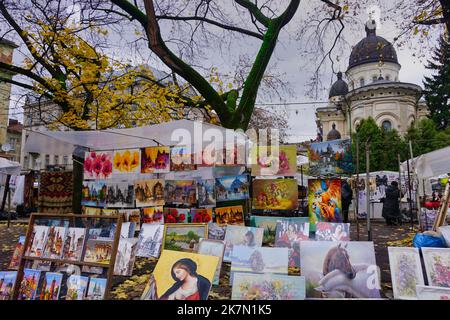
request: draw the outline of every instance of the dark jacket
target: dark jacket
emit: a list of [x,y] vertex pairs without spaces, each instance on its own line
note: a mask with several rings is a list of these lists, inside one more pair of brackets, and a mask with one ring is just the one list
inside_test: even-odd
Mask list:
[[400,192],[398,188],[391,185],[387,187],[385,191],[386,195],[383,204],[382,215],[385,219],[396,218],[400,217],[400,211],[399,204]]
[[341,188],[341,193],[342,205],[343,207],[347,207],[349,206],[351,202],[353,197],[353,193],[351,188],[349,184],[345,182],[343,182]]

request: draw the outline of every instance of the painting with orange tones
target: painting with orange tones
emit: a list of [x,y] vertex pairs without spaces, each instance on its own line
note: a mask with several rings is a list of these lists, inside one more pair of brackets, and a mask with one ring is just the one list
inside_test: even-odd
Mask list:
[[342,222],[341,205],[341,179],[313,179],[308,181],[308,200],[310,219],[310,227],[311,231],[316,231],[316,223],[321,221],[326,222]]
[[140,173],[141,169],[140,164],[140,149],[129,149],[127,150],[118,150],[114,151],[113,162],[113,174],[130,173]]
[[296,210],[298,207],[298,187],[296,179],[256,179],[253,183],[253,208],[256,209],[279,210]]
[[166,173],[170,172],[170,147],[166,147],[153,147],[143,148],[141,151],[141,173]]

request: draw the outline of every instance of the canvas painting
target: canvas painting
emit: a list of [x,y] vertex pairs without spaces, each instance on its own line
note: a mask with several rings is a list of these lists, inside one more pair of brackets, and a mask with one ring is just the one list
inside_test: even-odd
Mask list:
[[101,215],[102,213],[102,208],[91,207],[83,206],[82,207],[82,213],[86,215]]
[[163,210],[165,224],[166,223],[186,223],[188,222],[188,218],[190,214],[190,209],[174,208],[170,208],[164,207],[164,212]]
[[39,296],[39,300],[58,300],[60,292],[62,282],[63,278],[63,274],[59,273],[46,272],[44,277],[42,286],[41,287],[41,291]]
[[119,210],[120,215],[121,214],[124,214],[124,221],[130,222],[134,223],[135,227],[135,231],[139,231],[140,229],[141,214],[140,209],[130,209],[126,210]]
[[373,242],[355,241],[342,242],[320,241],[300,241],[300,253],[301,275],[305,276],[306,284],[306,296],[309,298],[380,298],[380,284],[379,277],[380,273],[376,264]]
[[138,238],[136,253],[136,256],[143,257],[155,257],[155,258],[159,257],[164,235],[164,225],[158,224],[143,224]]
[[136,173],[140,173],[141,169],[140,154],[140,149],[130,149],[128,150],[118,150],[114,151],[113,158],[113,174],[121,174]]
[[99,180],[110,179],[112,176],[113,169],[112,156],[112,152],[97,151],[97,152],[94,151],[90,152],[85,152],[84,165],[83,163],[84,169],[84,180],[93,179],[101,179]]
[[76,275],[72,275],[68,278],[67,283],[67,287],[66,300],[84,300],[84,296],[85,296],[88,284],[89,278],[85,276]]
[[225,238],[226,229],[226,225],[220,225],[216,223],[208,223],[208,239],[217,240],[224,240]]
[[418,285],[417,284],[416,289],[417,296],[419,300],[446,300],[446,301],[450,300],[450,288],[446,287],[436,287],[430,286]]
[[149,147],[141,149],[141,173],[165,173],[170,172],[170,147],[162,146],[160,147]]
[[198,253],[200,254],[219,257],[219,261],[214,276],[212,283],[214,285],[218,285],[219,283],[221,268],[225,245],[223,241],[206,239],[201,238],[200,241],[198,249]]
[[341,181],[338,179],[313,179],[308,181],[308,202],[310,218],[311,230],[315,232],[316,223],[321,221],[326,222],[335,222],[340,223],[343,221],[341,211]]
[[67,228],[63,227],[59,227],[51,226],[47,235],[47,239],[46,243],[44,247],[44,252],[43,256],[47,258],[60,259],[62,256],[64,244],[64,240],[66,237]]
[[172,147],[171,149],[170,166],[170,170],[173,171],[186,171],[195,170],[196,166],[194,162],[194,157],[192,152],[190,152],[190,148],[186,147]]
[[164,224],[164,219],[163,208],[162,206],[160,207],[154,207],[142,208],[142,215],[141,224],[148,223]]
[[164,233],[163,248],[164,250],[168,250],[190,252],[197,252],[200,238],[207,238],[208,233],[207,228],[207,224],[166,224]]
[[287,219],[282,219],[277,222],[276,230],[275,243],[275,247],[284,247],[288,248],[289,257],[288,267],[300,268],[300,242],[303,241],[309,240],[309,223],[302,222],[298,222],[293,220]]
[[136,201],[136,207],[155,206],[161,206],[165,204],[164,197],[164,180],[160,179],[150,179],[148,180],[144,180],[136,181],[134,185],[134,189]]
[[207,223],[212,222],[212,217],[213,213],[212,208],[202,208],[200,209],[196,208],[192,208],[190,214],[192,223]]
[[310,175],[315,176],[321,176],[329,174],[353,174],[353,167],[351,147],[351,140],[347,140],[337,140],[315,143],[311,143],[309,150],[310,170]]
[[105,295],[107,279],[103,278],[95,278],[91,277],[89,280],[89,284],[87,293],[86,298],[86,300],[103,300]]
[[219,259],[218,257],[192,253],[164,250],[154,270],[148,285],[144,291],[141,299],[146,300],[207,300],[216,269]]
[[138,240],[137,238],[122,238],[119,242],[115,263],[114,268],[114,275],[131,276],[132,274],[136,255],[136,244]]
[[104,207],[106,206],[107,186],[106,182],[102,181],[84,181],[82,188],[82,199],[81,203],[83,206]]
[[249,198],[249,183],[247,175],[239,175],[237,176],[229,176],[219,177],[215,179],[216,202],[220,202],[225,201],[244,200]]
[[109,182],[107,185],[107,189],[106,206],[110,208],[125,208],[134,207],[134,189],[132,183],[124,182]]
[[419,251],[417,248],[407,247],[388,247],[389,261],[391,273],[393,292],[395,299],[417,299],[416,285],[424,285],[424,280],[423,276]]
[[234,225],[244,225],[244,218],[243,207],[241,206],[228,206],[230,207],[225,207],[215,208],[215,219],[217,224]]
[[28,269],[24,269],[23,278],[19,289],[18,300],[35,300],[37,291],[39,285],[41,272],[40,270]]
[[297,147],[294,145],[281,145],[276,148],[268,146],[261,146],[252,148],[251,152],[252,158],[252,176],[295,176],[297,172]]
[[298,187],[296,179],[257,179],[253,181],[253,199],[252,203],[253,209],[282,210],[294,210],[298,209]]
[[258,273],[244,273],[236,272],[233,277],[232,288],[232,300],[305,300],[305,278],[302,276],[292,276],[268,273],[263,275]]
[[64,243],[63,256],[65,260],[69,260],[80,261],[83,249],[83,247],[86,237],[86,228],[78,228],[72,227],[68,229]]
[[43,256],[45,244],[47,240],[47,236],[49,231],[49,227],[46,226],[34,225],[33,230],[30,241],[30,246],[27,251],[27,255],[34,257],[41,257]]
[[196,190],[196,182],[193,180],[165,180],[165,199],[166,203],[176,204],[195,205],[197,201]]
[[225,239],[224,238],[225,243],[224,262],[231,262],[233,247],[240,245],[251,247],[262,247],[262,242],[264,229],[260,228],[248,227],[244,226],[228,225],[226,230]]
[[425,266],[428,282],[430,286],[441,287],[445,287],[450,288],[450,248],[427,248],[423,247],[421,249]]
[[23,253],[25,241],[26,236],[20,236],[15,248],[12,258],[8,267],[8,269],[15,270],[17,270],[19,266],[20,262],[20,259]]
[[117,209],[112,209],[102,208],[102,215],[110,216],[117,215],[119,210]]
[[85,262],[97,263],[102,264],[109,264],[111,259],[112,251],[113,241],[109,240],[99,240],[95,239],[93,240],[89,239],[86,244],[86,249],[84,259]]
[[258,247],[251,247],[239,245],[235,245],[232,250],[230,276],[230,282],[232,283],[235,272],[260,273],[269,273],[288,274],[288,248]]
[[350,223],[338,223],[320,222],[316,222],[315,241],[350,241]]
[[207,179],[203,180],[199,180],[197,183],[197,187],[198,199],[199,207],[205,207],[214,206],[216,205],[215,190],[215,180],[213,179]]
[[8,300],[12,299],[14,286],[17,275],[17,271],[0,271],[0,300]]

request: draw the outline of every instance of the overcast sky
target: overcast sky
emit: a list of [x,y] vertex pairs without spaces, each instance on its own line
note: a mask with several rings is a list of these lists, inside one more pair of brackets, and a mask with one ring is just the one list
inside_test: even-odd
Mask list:
[[[332,72],[329,64],[325,64],[321,79],[324,84],[317,99],[311,98],[308,94],[308,88],[307,84],[319,62],[321,55],[301,55],[304,50],[315,51],[314,44],[296,40],[300,24],[304,22],[310,5],[319,1],[302,1],[301,6],[293,20],[289,24],[281,33],[278,44],[269,68],[269,72],[279,74],[284,82],[288,82],[291,94],[283,93],[282,102],[287,102],[288,106],[270,106],[273,110],[286,107],[289,113],[290,133],[289,142],[298,142],[316,138],[315,107],[325,106],[328,96],[327,91],[330,85]],[[202,67],[209,68],[216,65],[222,74],[233,73],[236,67],[236,62],[242,54],[246,53],[251,57],[255,56],[260,44],[259,40],[251,38],[241,38],[228,47],[219,51],[216,47],[204,50],[201,62]],[[363,7],[359,16],[360,23],[347,26],[343,34],[346,40],[341,42],[338,49],[333,53],[333,59],[339,58],[335,65],[335,71],[346,71],[352,46],[365,37],[364,23],[369,18]],[[141,49],[136,52],[131,53],[123,41],[127,39],[127,32],[132,39],[134,31],[132,27],[125,30],[120,41],[113,41],[109,53],[124,60],[130,60],[134,63],[147,63],[159,69],[167,71],[166,67],[161,63],[152,59],[148,59],[148,49],[144,44]],[[400,74],[400,81],[422,85],[425,69],[422,62],[413,57],[414,50],[404,46],[401,50],[397,49],[398,60],[402,67]],[[394,37],[399,34],[399,30],[394,27],[394,17],[389,17],[388,21],[383,23],[377,34],[392,42]],[[261,89],[258,98],[258,103],[280,103],[280,98],[270,97],[264,94],[264,89]],[[10,116],[21,120],[23,111],[19,109],[10,110]],[[168,36],[172,30],[166,30],[162,24],[163,36]],[[12,96],[11,108],[16,105],[17,96]],[[236,13],[235,8],[228,6],[225,11],[230,10],[230,14]],[[22,58],[18,54],[13,58],[19,63]],[[325,42],[325,47],[329,47],[332,37]],[[381,2],[388,3],[392,1],[382,0]],[[381,1],[373,1],[373,4],[377,4]],[[322,103],[310,103],[315,100]]]

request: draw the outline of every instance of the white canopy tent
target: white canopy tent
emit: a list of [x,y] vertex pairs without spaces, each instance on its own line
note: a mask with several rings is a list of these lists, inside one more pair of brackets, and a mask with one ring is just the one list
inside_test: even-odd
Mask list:
[[[442,149],[436,150],[426,154],[421,155],[409,161],[410,170],[414,170],[414,174],[416,175],[419,180],[419,194],[424,194],[431,195],[432,191],[431,186],[429,179],[435,177],[449,173],[450,173],[450,146]],[[401,164],[401,169],[403,172],[407,172],[407,163],[406,161]]]
[[0,158],[0,174],[9,175],[20,175],[21,167],[20,163],[12,161],[9,160],[4,158]]

